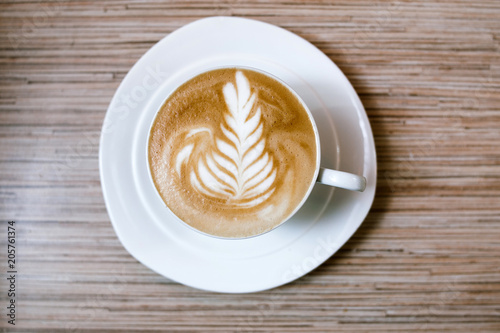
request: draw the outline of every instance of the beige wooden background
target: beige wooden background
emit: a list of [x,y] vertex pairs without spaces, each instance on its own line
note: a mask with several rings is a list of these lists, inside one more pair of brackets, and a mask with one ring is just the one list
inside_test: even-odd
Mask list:
[[[17,229],[18,289],[17,330],[25,332],[211,331],[216,332],[251,331],[259,332],[420,331],[500,332],[500,1],[290,1],[116,1],[1,1],[0,6],[0,202],[1,238],[0,329],[13,331],[6,318],[6,220],[15,220]],[[242,16],[272,23],[298,34],[317,46],[343,70],[364,102],[374,132],[378,155],[379,177],[375,202],[364,224],[344,248],[315,271],[288,285],[269,291],[245,295],[225,295],[191,289],[157,275],[132,258],[120,244],[110,224],[101,192],[98,170],[98,138],[108,104],[123,77],[140,56],[164,36],[195,19],[217,15]]]

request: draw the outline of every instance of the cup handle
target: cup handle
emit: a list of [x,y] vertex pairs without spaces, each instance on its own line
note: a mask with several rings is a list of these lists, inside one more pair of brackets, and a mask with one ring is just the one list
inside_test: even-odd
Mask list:
[[365,177],[341,171],[333,170],[325,168],[320,168],[319,174],[317,180],[319,183],[332,186],[355,191],[363,192],[366,187],[366,181]]

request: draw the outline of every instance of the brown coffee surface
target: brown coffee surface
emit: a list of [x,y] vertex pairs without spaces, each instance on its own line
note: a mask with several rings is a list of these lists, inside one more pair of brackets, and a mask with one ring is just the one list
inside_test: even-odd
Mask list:
[[148,150],[149,165],[155,186],[167,206],[175,215],[195,229],[215,236],[235,238],[253,236],[272,229],[287,219],[307,194],[315,173],[317,154],[316,138],[312,124],[305,109],[295,95],[275,79],[253,70],[228,68],[210,71],[197,76],[182,85],[169,96],[159,111],[151,129]]

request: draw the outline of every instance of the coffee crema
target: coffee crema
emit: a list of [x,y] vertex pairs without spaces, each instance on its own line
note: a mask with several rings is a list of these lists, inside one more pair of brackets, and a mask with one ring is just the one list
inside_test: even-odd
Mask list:
[[262,73],[246,69],[226,68],[203,73],[186,82],[171,94],[160,109],[150,131],[148,154],[150,169],[155,186],[167,206],[176,216],[195,229],[214,236],[234,238],[247,237],[263,233],[282,223],[292,214],[308,192],[315,174],[317,161],[316,137],[312,123],[303,105],[289,89],[276,80]]

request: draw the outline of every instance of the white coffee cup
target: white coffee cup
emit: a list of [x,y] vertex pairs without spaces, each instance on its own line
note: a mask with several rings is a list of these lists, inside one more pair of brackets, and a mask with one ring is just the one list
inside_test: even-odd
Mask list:
[[[248,70],[258,72],[277,81],[296,97],[303,107],[307,114],[314,131],[316,146],[316,166],[314,171],[314,175],[307,191],[300,202],[294,209],[290,215],[272,228],[261,233],[246,237],[226,237],[210,234],[197,229],[191,226],[176,215],[179,219],[194,230],[213,237],[220,238],[238,239],[251,237],[261,235],[279,226],[288,220],[300,209],[307,199],[317,183],[353,191],[364,191],[366,186],[366,179],[362,176],[342,171],[321,167],[321,155],[320,138],[314,118],[309,108],[297,92],[279,78],[258,68],[243,66],[225,66],[221,67],[212,68],[199,72],[191,77],[195,77],[209,71],[226,68]],[[179,87],[190,79],[180,82],[177,86]],[[149,169],[151,178],[152,178],[151,171]]]

